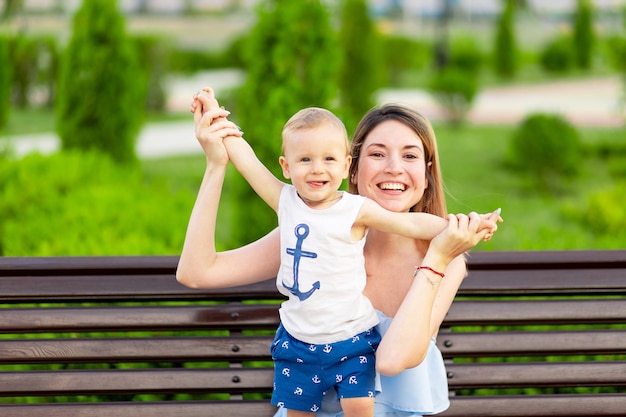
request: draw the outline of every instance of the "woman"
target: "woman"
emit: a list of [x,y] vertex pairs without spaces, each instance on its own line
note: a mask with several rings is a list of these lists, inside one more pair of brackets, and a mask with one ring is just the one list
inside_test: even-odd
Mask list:
[[[488,230],[476,232],[481,219],[476,213],[468,215],[448,215],[449,227],[429,243],[371,230],[368,234],[364,251],[367,274],[365,293],[379,313],[381,320],[379,328],[383,337],[376,355],[376,366],[381,376],[381,392],[376,398],[376,416],[417,416],[441,412],[449,406],[445,370],[441,356],[434,344],[434,338],[466,273],[463,254],[487,236]],[[434,133],[428,121],[408,108],[389,105],[370,111],[359,124],[352,145],[353,160],[350,172],[350,191],[365,195],[391,211],[423,211],[439,215],[446,213],[443,189]],[[203,107],[192,105],[197,137],[206,155],[207,167],[191,216],[177,272],[177,279],[185,285],[194,288],[211,288],[237,286],[274,278],[279,268],[279,237],[277,229],[256,241],[237,249],[217,253],[214,243],[217,210],[228,159],[222,140],[237,133],[238,127],[226,119],[229,113],[202,95],[196,97]],[[326,395],[327,400],[318,415],[335,415],[341,409],[333,395]],[[502,221],[496,212],[489,218]],[[443,279],[432,270],[446,274]]]

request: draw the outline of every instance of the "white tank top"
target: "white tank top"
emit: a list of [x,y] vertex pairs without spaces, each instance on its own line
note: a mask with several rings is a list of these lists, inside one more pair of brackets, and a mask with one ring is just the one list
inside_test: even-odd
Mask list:
[[376,325],[379,319],[369,300],[362,294],[366,280],[363,251],[365,238],[354,242],[350,237],[351,228],[364,201],[364,197],[344,192],[339,200],[331,207],[319,210],[310,208],[301,200],[293,186],[285,185],[281,193],[278,209],[278,217],[281,240],[281,264],[277,278],[277,289],[288,298],[281,306],[279,312],[283,326],[293,337],[307,343],[318,344],[332,343],[347,339]]

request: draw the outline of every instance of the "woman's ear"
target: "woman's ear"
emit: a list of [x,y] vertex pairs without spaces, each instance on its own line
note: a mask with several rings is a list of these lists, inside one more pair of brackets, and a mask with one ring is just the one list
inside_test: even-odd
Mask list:
[[429,161],[426,165],[425,175],[426,177],[426,187],[427,189],[431,181],[431,175],[432,161]]

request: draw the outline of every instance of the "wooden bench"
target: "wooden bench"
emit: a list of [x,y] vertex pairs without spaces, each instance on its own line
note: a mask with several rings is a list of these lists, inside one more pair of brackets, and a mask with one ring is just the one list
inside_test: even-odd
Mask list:
[[[268,400],[273,381],[269,345],[278,322],[277,305],[281,299],[272,281],[239,288],[206,291],[188,289],[175,282],[177,256],[152,256],[144,257],[0,257],[0,417],[130,417],[271,416],[275,410]],[[438,344],[447,362],[452,407],[441,416],[452,417],[493,416],[626,416],[626,251],[571,251],[567,252],[474,252],[469,259],[470,270],[439,335]]]

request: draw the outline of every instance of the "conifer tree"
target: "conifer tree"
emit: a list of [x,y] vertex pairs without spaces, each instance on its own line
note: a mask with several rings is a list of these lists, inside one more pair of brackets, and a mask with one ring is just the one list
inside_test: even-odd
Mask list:
[[[302,108],[310,106],[329,107],[336,92],[336,81],[338,53],[335,34],[330,25],[329,13],[320,0],[269,0],[261,3],[257,11],[257,22],[245,44],[244,56],[247,78],[238,95],[237,109],[231,118],[239,123],[245,132],[245,136],[261,160],[277,177],[283,178],[277,159],[281,151],[281,135],[282,127],[289,117]],[[266,233],[277,223],[275,213],[257,196],[243,179],[238,175],[229,180],[233,186],[235,212],[231,214],[234,224],[231,236],[234,244],[241,244],[257,238]]]
[[0,131],[7,125],[10,109],[11,79],[11,65],[5,64],[9,62],[9,43],[8,38],[4,36],[0,36],[0,64],[0,76]]
[[56,126],[64,149],[95,149],[108,154],[117,162],[130,162],[136,159],[135,140],[143,121],[145,97],[145,77],[140,69],[137,50],[126,34],[124,18],[119,12],[114,1],[106,0],[84,0],[73,21],[73,32],[62,59],[56,106]]
[[515,14],[515,0],[504,0],[504,8],[499,18],[496,37],[496,43],[494,61],[496,73],[504,77],[513,77],[517,66],[517,51],[514,28]]
[[[367,2],[363,0],[343,0],[339,33],[339,42],[341,46],[343,57],[339,77],[340,115],[351,132],[362,116],[375,105],[375,91],[383,85],[384,65],[381,48],[382,40],[372,19],[369,14]],[[407,49],[406,54],[416,53]]]
[[592,62],[592,56],[594,40],[593,17],[593,6],[590,0],[577,0],[577,4],[576,11],[574,15],[574,32],[573,41],[577,65],[582,69],[590,69]]

